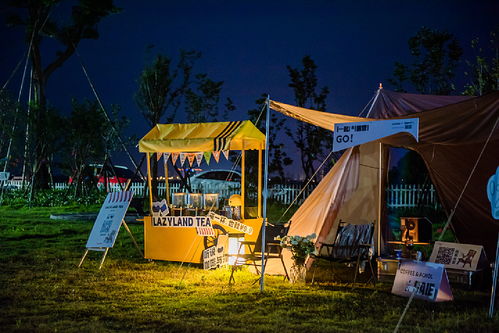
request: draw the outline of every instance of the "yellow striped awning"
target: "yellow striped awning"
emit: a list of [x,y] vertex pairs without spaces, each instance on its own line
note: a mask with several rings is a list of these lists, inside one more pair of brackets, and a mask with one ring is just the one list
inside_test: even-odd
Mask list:
[[200,152],[230,150],[261,150],[265,149],[265,136],[250,120],[244,121],[223,122],[201,123],[177,124],[156,124],[139,142],[139,152]]

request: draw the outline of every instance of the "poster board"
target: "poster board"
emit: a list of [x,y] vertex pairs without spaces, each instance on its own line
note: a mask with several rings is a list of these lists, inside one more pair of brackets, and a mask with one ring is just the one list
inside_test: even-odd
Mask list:
[[414,298],[422,299],[433,302],[449,301],[454,300],[444,265],[428,262],[406,260],[401,262],[396,274],[392,289],[392,293],[400,296],[409,297],[414,293]]
[[122,222],[133,196],[133,191],[125,191],[123,192],[112,192],[108,194],[100,210],[90,234],[86,246],[87,249],[104,251],[104,249],[113,247]]
[[218,268],[224,266],[228,264],[228,235],[219,235],[217,239],[217,245],[208,248],[203,251],[203,269],[208,270]]
[[447,268],[470,271],[475,271],[482,268],[487,261],[483,247],[482,245],[464,244],[436,241],[431,255],[429,261],[440,264],[443,264]]
[[404,132],[411,134],[418,142],[419,118],[407,118],[409,119],[385,120],[381,120],[361,122],[338,123],[334,125],[333,152],[336,152],[348,148],[372,141],[399,133]]

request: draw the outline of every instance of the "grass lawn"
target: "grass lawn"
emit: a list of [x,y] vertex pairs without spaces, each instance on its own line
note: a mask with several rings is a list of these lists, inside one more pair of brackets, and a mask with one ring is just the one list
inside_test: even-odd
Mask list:
[[[183,332],[393,332],[408,299],[392,295],[390,284],[380,284],[375,288],[363,286],[353,289],[349,286],[338,284],[309,285],[284,283],[281,277],[266,277],[266,292],[260,293],[257,285],[252,285],[255,276],[244,270],[236,273],[236,285],[228,286],[229,270],[205,271],[197,267],[157,261],[151,262],[141,259],[125,230],[121,230],[114,248],[110,251],[102,270],[97,269],[101,253],[91,253],[81,269],[76,268],[83,252],[92,223],[88,222],[49,220],[50,213],[62,213],[75,208],[56,208],[14,209],[0,206],[0,332],[50,331],[75,332],[136,331]],[[487,319],[489,292],[474,292],[453,288],[455,301],[436,304],[414,299],[399,332],[499,332],[499,314],[493,320]],[[131,229],[141,245],[143,237],[141,224],[131,224]]]

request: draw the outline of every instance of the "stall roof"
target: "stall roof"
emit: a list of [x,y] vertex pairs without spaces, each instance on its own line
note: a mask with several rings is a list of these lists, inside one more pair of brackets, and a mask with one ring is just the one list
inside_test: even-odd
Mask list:
[[139,151],[144,153],[149,152],[199,152],[229,150],[261,150],[265,149],[265,136],[250,120],[244,121],[222,122],[178,124],[156,124],[139,142]]

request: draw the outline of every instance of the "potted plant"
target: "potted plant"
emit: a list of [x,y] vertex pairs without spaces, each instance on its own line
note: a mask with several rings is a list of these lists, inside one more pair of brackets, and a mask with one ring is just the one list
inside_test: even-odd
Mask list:
[[316,237],[315,233],[305,237],[299,236],[285,236],[278,239],[282,248],[288,248],[291,252],[294,263],[290,270],[290,282],[298,282],[296,281],[305,282],[306,269],[305,264],[309,256],[316,251],[315,245],[313,241]]

